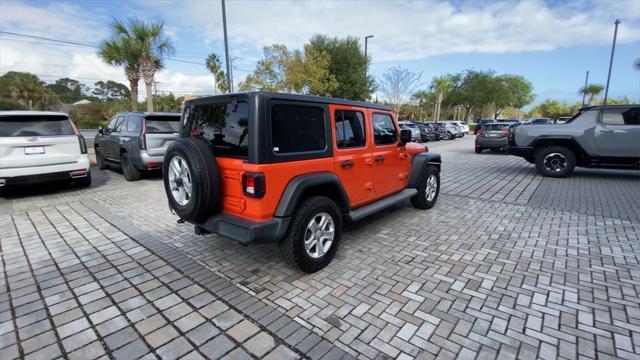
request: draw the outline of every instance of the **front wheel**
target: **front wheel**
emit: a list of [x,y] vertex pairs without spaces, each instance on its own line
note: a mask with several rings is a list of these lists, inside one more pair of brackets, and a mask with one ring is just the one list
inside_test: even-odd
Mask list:
[[418,193],[411,198],[412,205],[419,209],[431,209],[435,204],[439,195],[440,181],[439,172],[436,167],[429,165],[423,170],[417,185]]
[[108,168],[107,164],[106,164],[103,156],[100,152],[98,148],[95,148],[95,150],[96,164],[99,170],[105,170]]
[[535,163],[536,167],[541,174],[547,177],[563,178],[571,174],[576,164],[575,156],[571,150],[563,146],[548,146],[550,147],[545,147],[536,152],[535,159]]
[[342,229],[342,218],[340,210],[334,201],[326,197],[320,196],[315,196],[305,200],[294,213],[285,238],[280,243],[280,250],[285,261],[293,267],[307,273],[313,273],[327,266],[335,255],[340,241]]

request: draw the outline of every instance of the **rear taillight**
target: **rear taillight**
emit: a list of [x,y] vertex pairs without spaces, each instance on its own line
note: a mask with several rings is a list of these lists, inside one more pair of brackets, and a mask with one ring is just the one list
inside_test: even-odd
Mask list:
[[264,196],[266,192],[265,181],[265,177],[264,173],[244,173],[242,178],[243,190],[244,195],[250,197],[256,198],[260,198]]
[[477,132],[477,134],[475,135],[479,136],[483,136],[485,135],[485,131],[481,129]]
[[507,130],[502,130],[498,133],[502,134],[506,134],[505,135],[509,133],[509,131]]
[[85,138],[81,135],[77,135],[78,137],[80,149],[81,154],[86,154],[88,153],[87,148],[87,146]]
[[143,121],[142,133],[140,135],[138,141],[140,150],[145,150],[147,149],[146,142],[146,136],[147,130],[146,121]]

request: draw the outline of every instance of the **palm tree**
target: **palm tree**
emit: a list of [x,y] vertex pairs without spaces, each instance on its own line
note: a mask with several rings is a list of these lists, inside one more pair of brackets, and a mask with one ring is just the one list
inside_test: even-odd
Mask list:
[[228,86],[226,77],[226,73],[222,69],[222,63],[219,57],[214,52],[208,55],[206,61],[206,67],[214,76],[217,88],[220,92],[225,93],[228,91]]
[[114,20],[112,25],[113,31],[111,38],[103,42],[99,48],[98,54],[101,59],[108,64],[114,66],[122,66],[129,83],[131,94],[132,111],[138,111],[138,85],[140,78],[140,68],[141,52],[135,41],[124,24],[120,21]]
[[580,89],[579,93],[586,95],[590,95],[588,104],[593,106],[593,101],[595,97],[596,96],[600,94],[604,89],[603,85],[597,84],[590,84]]
[[164,22],[152,22],[148,23],[135,18],[129,19],[129,29],[121,23],[119,30],[125,35],[132,36],[141,55],[140,60],[140,72],[145,83],[147,99],[147,112],[153,112],[153,100],[152,87],[156,72],[164,67],[163,59],[175,51],[169,39],[165,37],[164,30]]
[[441,104],[444,99],[445,95],[451,90],[452,84],[450,76],[441,76],[433,79],[432,81],[431,88],[436,94],[435,118],[435,122],[440,120]]
[[420,121],[424,121],[423,112],[425,105],[432,101],[433,97],[434,99],[434,95],[432,92],[424,90],[420,90],[412,95],[412,99],[418,101],[419,116],[420,120]]

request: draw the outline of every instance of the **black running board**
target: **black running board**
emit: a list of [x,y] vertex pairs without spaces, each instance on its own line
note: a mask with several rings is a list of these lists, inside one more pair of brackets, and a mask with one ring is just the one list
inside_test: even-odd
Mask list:
[[400,192],[382,199],[349,212],[347,217],[352,221],[357,221],[362,219],[379,211],[398,203],[410,198],[417,194],[417,189],[413,188],[406,188]]

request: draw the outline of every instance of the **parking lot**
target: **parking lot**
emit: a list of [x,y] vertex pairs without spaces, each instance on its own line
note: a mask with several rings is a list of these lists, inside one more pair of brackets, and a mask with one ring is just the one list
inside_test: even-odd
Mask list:
[[160,175],[150,176],[138,182],[126,182],[118,172],[92,169],[94,182],[90,189],[78,190],[51,186],[15,191],[0,200],[0,218],[2,265],[0,299],[0,359],[25,358],[137,358],[294,358],[506,358],[638,358],[640,354],[640,172],[579,169],[568,179],[549,179],[537,175],[534,166],[519,158],[489,152],[474,154],[473,135],[461,139],[427,144],[443,156],[442,189],[437,205],[427,212],[406,205],[394,207],[347,227],[336,258],[325,270],[312,274],[299,273],[286,266],[280,258],[277,245],[242,246],[214,235],[196,236],[189,224],[178,224],[168,208]]

